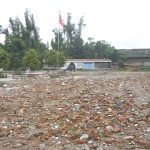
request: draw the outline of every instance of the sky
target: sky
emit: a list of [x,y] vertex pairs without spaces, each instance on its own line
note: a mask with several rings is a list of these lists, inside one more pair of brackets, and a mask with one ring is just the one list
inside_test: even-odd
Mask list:
[[[92,37],[96,41],[101,40],[105,40],[113,46],[118,49],[146,48],[150,48],[150,10],[149,8],[150,4],[150,0],[5,0],[1,0],[0,5],[1,5],[0,12],[0,24],[4,27],[8,27],[9,23],[9,17],[15,18],[18,16],[23,23],[24,21],[24,13],[27,7],[33,15],[36,22],[36,26],[40,27],[40,37],[44,43],[49,42],[54,36],[52,30],[58,26],[58,16],[60,11],[62,18],[65,24],[67,17],[67,13],[72,13],[72,19],[73,23],[78,24],[80,18],[84,15],[84,19],[86,26],[83,30],[82,35],[85,42],[87,41],[88,37]],[[0,42],[3,42],[4,36],[0,34]]]

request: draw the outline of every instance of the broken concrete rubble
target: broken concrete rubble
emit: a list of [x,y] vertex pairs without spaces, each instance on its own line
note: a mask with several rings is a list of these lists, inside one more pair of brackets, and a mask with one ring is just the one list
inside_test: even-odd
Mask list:
[[27,79],[21,79],[15,82],[10,81],[6,83],[7,87],[1,87],[0,90],[0,148],[5,150],[10,149],[65,149],[69,150],[73,149],[77,150],[102,149],[150,149],[150,89],[149,91],[150,83],[150,73],[109,72],[104,74],[99,72],[92,74],[92,72],[87,74],[83,72],[81,73],[76,72],[54,78],[53,78],[48,74],[43,76],[38,76],[33,78],[31,77]]

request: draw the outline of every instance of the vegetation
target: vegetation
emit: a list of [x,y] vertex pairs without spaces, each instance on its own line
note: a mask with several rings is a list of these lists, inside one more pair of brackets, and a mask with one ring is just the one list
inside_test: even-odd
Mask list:
[[4,49],[0,48],[0,68],[8,69],[7,68],[9,67],[10,63],[10,59],[9,55]]
[[2,81],[0,81],[0,87],[2,87],[5,83]]
[[39,62],[38,56],[35,50],[33,49],[29,49],[25,54],[23,58],[23,65],[26,69],[28,67],[32,70],[39,69],[40,65],[40,60]]
[[116,62],[120,59],[120,55],[118,51],[115,48],[105,41],[96,41],[98,42],[93,41],[93,38],[89,38],[88,41],[89,42],[84,42],[84,40],[82,38],[82,32],[85,26],[86,26],[84,23],[84,17],[82,16],[79,21],[78,25],[76,25],[73,23],[72,22],[72,18],[71,14],[68,14],[66,23],[64,23],[63,28],[64,29],[59,32],[60,41],[58,47],[58,30],[53,30],[54,36],[54,37],[51,42],[51,43],[53,49],[57,49],[59,46],[60,51],[63,51],[66,57],[71,58],[91,58],[104,59],[102,58],[110,59],[114,62]]
[[[88,42],[84,42],[82,36],[82,32],[85,26],[84,19],[83,15],[79,20],[78,25],[77,25],[72,22],[72,18],[71,14],[68,14],[66,23],[64,23],[62,30],[53,29],[54,37],[51,42],[52,50],[49,50],[49,46],[41,41],[39,32],[39,28],[36,26],[33,14],[26,10],[24,16],[25,24],[23,24],[17,16],[14,20],[13,18],[9,18],[9,25],[6,29],[0,25],[0,34],[5,34],[5,39],[4,44],[0,43],[0,68],[8,69],[22,70],[29,66],[32,69],[40,69],[43,65],[44,62],[51,67],[60,67],[63,65],[66,58],[95,58],[99,59],[102,58],[111,59],[114,63],[121,59],[120,55],[115,48],[105,41],[95,41],[91,38],[89,38]],[[59,46],[58,43],[58,35],[59,37]]]
[[7,74],[6,74],[2,72],[0,72],[0,78],[7,78]]
[[145,66],[141,65],[139,68],[140,71],[144,71],[149,72],[150,70],[150,66]]
[[63,52],[59,52],[55,50],[51,50],[47,52],[46,61],[46,62],[48,65],[49,66],[53,68],[54,68],[58,67],[63,66],[63,65],[65,61],[65,57]]

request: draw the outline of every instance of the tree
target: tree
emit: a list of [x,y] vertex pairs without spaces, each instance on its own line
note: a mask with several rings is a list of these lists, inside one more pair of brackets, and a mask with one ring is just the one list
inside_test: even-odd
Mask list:
[[64,52],[66,56],[67,55],[70,56],[70,55],[69,51],[70,52],[72,48],[72,44],[75,33],[75,24],[72,23],[72,17],[70,13],[68,13],[67,18],[67,20],[66,24],[63,24],[63,30],[58,31],[58,30],[59,29],[55,29],[53,30],[54,36],[54,37],[51,41],[51,45],[54,50],[58,50],[58,33],[59,31],[59,50]]
[[35,24],[35,22],[33,14],[31,14],[27,9],[24,14],[25,18],[25,29],[22,25],[22,34],[23,38],[26,42],[28,46],[28,48],[33,48],[40,51],[39,46],[39,45],[41,42],[39,34],[39,29]]
[[89,37],[88,42],[85,43],[84,46],[83,58],[95,58],[99,59],[99,58],[103,59],[104,58],[111,59],[113,63],[119,61],[117,60],[122,59],[118,51],[119,50],[117,50],[110,44],[105,41],[100,41],[94,42],[92,38],[90,38]]
[[33,49],[29,49],[25,54],[25,56],[23,58],[23,64],[26,69],[28,67],[33,70],[38,69],[39,69],[40,65],[40,60],[39,62],[38,56],[36,52],[37,51]]
[[22,66],[22,59],[24,55],[27,48],[26,44],[25,43],[22,39],[10,36],[9,37],[9,42],[6,43],[8,44],[5,44],[6,49],[9,54],[10,54],[11,62],[10,68],[17,69],[17,68],[21,68]]
[[84,47],[83,50],[83,58],[95,58],[95,44],[96,44],[93,40],[93,38],[89,37],[88,40],[89,41],[85,43],[83,47]]
[[0,68],[8,69],[8,68],[10,64],[10,59],[9,55],[4,49],[0,48]]
[[58,66],[61,67],[64,65],[66,59],[64,53],[62,52],[57,52],[58,62]]
[[[84,22],[84,17],[81,17],[79,21],[78,27],[76,28],[74,23],[72,23],[72,17],[70,13],[68,13],[67,18],[67,20],[66,24],[63,25],[63,31],[60,32],[59,37],[59,44],[60,50],[64,52],[68,57],[77,58],[82,58],[83,50],[83,40],[81,36],[82,35],[82,31],[85,25]],[[53,30],[55,36],[53,40],[52,38],[51,44],[53,49],[58,49],[58,32],[55,28],[55,30]]]
[[4,49],[4,44],[0,43],[0,48]]
[[22,32],[22,38],[26,43],[28,49],[35,49],[40,61],[42,62],[44,58],[44,57],[48,50],[46,46],[46,44],[42,43],[40,37],[39,32],[39,28],[36,26],[33,14],[31,14],[27,9],[24,14],[25,18],[25,28],[23,25],[21,26]]
[[121,59],[123,58],[124,59],[119,53],[118,50],[114,49],[112,54],[111,54],[110,58],[112,61],[112,63],[117,62]]
[[57,52],[55,50],[51,50],[49,51],[48,51],[46,59],[46,62],[48,65],[49,66],[53,68],[53,67],[57,67]]
[[[63,31],[59,31],[58,29],[54,29],[53,32],[55,37],[53,37],[55,38],[51,40],[51,43],[52,49],[57,50],[58,50],[58,34],[59,34],[59,50],[62,51],[63,49],[63,44],[64,40],[63,35]],[[58,33],[58,32],[59,32],[59,33]]]
[[112,55],[114,47],[113,47],[105,41],[97,41],[95,45],[95,49],[94,47],[95,53],[95,58],[99,58],[103,59],[104,58],[108,58],[106,59],[110,58],[111,54]]
[[83,39],[81,37],[75,36],[73,40],[71,48],[69,52],[69,55],[73,58],[83,58]]
[[68,13],[67,18],[67,23],[63,25],[65,26],[63,26],[64,32],[64,36],[66,37],[64,37],[66,41],[66,46],[69,48],[73,40],[73,38],[75,34],[75,25],[76,24],[72,23],[72,17],[70,13]]
[[0,27],[0,34],[3,34],[3,29],[1,24]]
[[4,27],[0,26],[0,34],[4,34],[5,36],[5,42],[4,49],[10,54],[11,60],[11,64],[10,68],[13,69],[17,69],[21,67],[22,67],[22,62],[25,52],[29,49],[35,49],[40,61],[42,62],[45,56],[48,49],[47,50],[46,44],[42,43],[39,34],[39,29],[40,28],[36,27],[34,18],[32,14],[27,10],[26,10],[24,14],[25,21],[25,25],[21,22],[19,18],[17,16],[15,19],[11,18],[9,18],[9,27],[7,28],[2,28]]
[[127,59],[127,58],[126,54],[120,53],[119,52],[119,56],[117,61],[118,63],[119,68],[123,68]]
[[49,64],[47,65],[53,68],[59,67],[63,66],[63,65],[65,61],[65,57],[63,52],[59,52],[55,50],[51,50],[49,51],[48,51],[46,59],[46,63]]
[[22,35],[21,30],[21,22],[19,18],[17,16],[14,21],[12,18],[9,18],[9,25],[10,23],[9,27],[11,30],[11,34],[12,36],[17,38],[21,38]]

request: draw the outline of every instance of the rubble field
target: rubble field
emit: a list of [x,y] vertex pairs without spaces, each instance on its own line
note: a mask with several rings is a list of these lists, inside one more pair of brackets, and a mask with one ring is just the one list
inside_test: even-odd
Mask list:
[[60,74],[50,72],[42,75],[32,77],[20,78],[15,80],[7,81],[0,87],[0,150],[131,150],[150,150],[150,73],[146,72],[122,72],[100,71],[96,71],[94,72],[75,72]]

